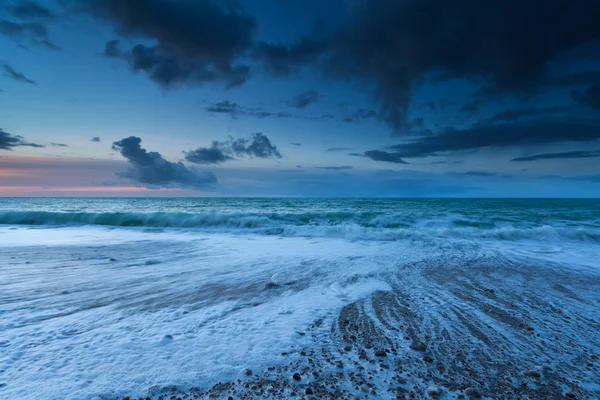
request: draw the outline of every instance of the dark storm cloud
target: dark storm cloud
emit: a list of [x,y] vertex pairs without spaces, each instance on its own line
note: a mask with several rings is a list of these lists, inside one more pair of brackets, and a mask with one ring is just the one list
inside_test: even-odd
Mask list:
[[355,153],[351,155],[361,156],[369,158],[374,161],[388,162],[392,163],[401,164],[409,164],[402,159],[400,155],[384,151],[376,150],[370,150],[372,151],[367,151],[362,154],[357,154]]
[[319,93],[314,90],[309,90],[299,94],[290,100],[288,103],[290,106],[299,109],[303,109],[310,105],[318,100],[320,96]]
[[262,42],[257,45],[254,54],[254,58],[264,62],[268,72],[276,76],[288,76],[302,67],[314,63],[322,54],[326,48],[327,42],[317,38],[305,37],[296,42],[291,44],[271,43]]
[[24,146],[28,147],[43,148],[43,145],[28,142],[21,136],[17,135],[13,135],[7,132],[0,128],[0,150],[11,150],[15,147]]
[[327,149],[326,148],[325,152],[337,152],[346,151],[350,151],[354,150],[353,148],[341,147],[331,147]]
[[350,115],[343,118],[343,122],[351,123],[360,122],[364,120],[371,119],[379,119],[379,114],[375,110],[369,109],[358,109]]
[[541,7],[538,0],[404,0],[382,0],[375,2],[356,0],[348,0],[348,17],[332,35],[307,47],[305,38],[292,45],[273,45],[261,54],[269,70],[280,75],[288,74],[302,64],[319,65],[326,76],[358,84],[367,90],[372,90],[379,104],[379,115],[398,131],[405,123],[413,89],[434,76],[442,80],[458,78],[482,82],[480,95],[491,96],[502,94],[532,94],[550,84],[551,78],[548,73],[547,65],[568,50],[600,38],[600,25],[596,22],[600,11],[600,3],[595,0],[548,0]]
[[577,100],[582,104],[586,106],[591,108],[600,110],[600,83],[595,83],[597,84],[592,85],[586,89],[586,91],[579,95],[575,95],[576,100]]
[[511,161],[516,162],[536,161],[540,160],[555,159],[568,159],[587,158],[591,158],[600,157],[600,150],[596,150],[592,151],[577,151],[554,153],[548,153],[532,155],[533,156],[521,157],[512,159]]
[[535,117],[554,116],[560,113],[570,110],[573,107],[550,107],[546,108],[539,108],[517,109],[506,110],[498,113],[483,121],[488,123],[507,122],[523,119]]
[[477,124],[465,129],[447,129],[438,135],[422,137],[414,141],[388,147],[396,156],[405,158],[418,157],[424,157],[445,152],[472,150],[489,147],[506,147],[522,145],[546,144],[570,141],[577,142],[591,141],[600,139],[600,122],[596,121],[540,120],[542,121],[529,121],[506,124]]
[[[7,8],[8,13],[12,18],[8,19],[4,18],[0,18],[0,35],[3,35],[19,44],[21,47],[26,48],[25,44],[37,45],[49,48],[55,50],[60,50],[60,47],[51,42],[48,36],[48,29],[44,22],[54,18],[55,14],[49,9],[31,1],[21,1]],[[2,6],[0,6],[0,11],[2,11]]]
[[92,142],[97,143],[101,142],[101,141],[100,137],[93,137],[93,138],[89,140]]
[[22,73],[16,71],[10,66],[6,64],[3,64],[3,68],[5,72],[4,76],[5,76],[19,82],[26,83],[34,85],[38,85],[35,81],[28,78]]
[[257,21],[231,2],[229,6],[221,7],[217,1],[206,0],[179,2],[167,0],[87,0],[83,8],[113,25],[120,36],[127,38],[139,38],[154,41],[152,45],[136,44],[130,50],[120,51],[114,41],[107,44],[107,55],[114,57],[118,55],[128,61],[133,71],[144,71],[155,82],[165,87],[178,83],[188,83],[195,84],[213,81],[221,82],[230,87],[243,84],[249,76],[250,68],[237,62],[251,49]]
[[50,19],[55,17],[55,15],[52,11],[47,8],[40,5],[32,1],[21,1],[10,8],[10,13],[15,17],[23,19]]
[[50,145],[53,147],[70,147],[67,144],[51,142]]
[[118,175],[148,185],[158,187],[187,187],[200,188],[217,182],[215,175],[211,172],[202,172],[187,168],[183,163],[179,162],[175,163],[167,161],[158,152],[149,152],[145,149],[141,147],[141,138],[132,136],[113,143],[112,148],[120,153],[130,163],[130,168],[125,172]]
[[349,166],[328,166],[324,167],[315,167],[319,169],[330,170],[338,171],[343,170],[350,170],[354,168],[355,167]]
[[112,58],[117,58],[122,56],[123,54],[121,50],[119,48],[119,40],[110,40],[112,41],[108,41],[105,45],[104,55],[107,57]]
[[218,164],[235,159],[229,155],[230,153],[227,142],[213,141],[211,147],[205,148],[199,148],[185,153],[185,157],[186,161],[198,164]]
[[236,159],[235,157],[247,158],[260,158],[264,159],[273,158],[283,158],[275,145],[273,145],[267,136],[261,133],[254,133],[251,139],[239,138],[234,140],[231,136],[228,141],[213,141],[211,147],[198,148],[185,153],[185,159],[190,162],[198,164],[217,164]]
[[222,114],[226,114],[234,118],[241,116],[249,116],[259,118],[301,118],[289,113],[268,111],[261,108],[255,108],[245,107],[233,102],[227,101],[223,101],[221,102],[217,102],[205,107],[204,110],[211,113]]

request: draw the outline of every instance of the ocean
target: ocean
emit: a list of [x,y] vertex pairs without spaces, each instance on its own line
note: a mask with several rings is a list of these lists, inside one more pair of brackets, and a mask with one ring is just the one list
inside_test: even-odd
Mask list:
[[318,398],[405,398],[443,397],[468,392],[491,398],[600,398],[600,199],[257,199],[225,198],[1,198],[0,203],[0,399],[121,399],[125,397],[216,396],[226,398],[286,398],[313,394]]

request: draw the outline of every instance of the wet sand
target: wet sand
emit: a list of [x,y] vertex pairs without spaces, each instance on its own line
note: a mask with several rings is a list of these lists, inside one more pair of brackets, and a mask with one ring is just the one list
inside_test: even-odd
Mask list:
[[[600,399],[600,273],[593,269],[568,270],[558,265],[537,266],[516,264],[499,256],[492,259],[481,257],[457,268],[457,260],[447,258],[402,266],[385,277],[393,290],[376,292],[364,299],[346,305],[338,314],[319,320],[298,333],[298,337],[310,338],[313,345],[273,356],[273,366],[261,371],[240,370],[240,377],[236,381],[219,383],[211,388],[153,388],[143,399],[269,399],[273,398],[324,399],[387,398],[396,399]],[[266,284],[265,290],[274,290]]]

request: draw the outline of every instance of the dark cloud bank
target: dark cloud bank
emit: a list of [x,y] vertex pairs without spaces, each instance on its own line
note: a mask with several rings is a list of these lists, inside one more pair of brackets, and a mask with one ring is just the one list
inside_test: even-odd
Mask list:
[[[291,43],[257,41],[258,21],[235,2],[200,1],[192,2],[175,2],[164,0],[89,0],[78,5],[113,26],[120,37],[141,42],[125,48],[117,39],[106,44],[105,54],[128,62],[133,71],[145,73],[164,88],[180,83],[195,84],[218,81],[227,87],[241,86],[251,76],[251,68],[261,68],[274,77],[290,76],[307,67],[317,70],[323,78],[348,82],[373,94],[379,110],[360,109],[344,118],[349,123],[372,118],[386,121],[395,133],[404,133],[412,128],[407,116],[413,92],[425,83],[459,79],[478,83],[479,91],[462,107],[476,116],[482,104],[502,98],[513,99],[515,104],[550,89],[561,90],[579,107],[599,109],[600,72],[581,61],[577,51],[600,41],[600,2],[593,0],[548,0],[541,5],[538,0],[381,0],[374,2],[351,0],[347,1],[347,14],[340,24],[330,27],[327,34],[309,32]],[[428,156],[445,152],[491,147],[593,140],[598,138],[599,121],[569,122],[555,120],[557,114],[570,112],[571,106],[513,108],[482,119],[467,128],[442,127],[431,135],[387,149],[374,149],[361,154],[376,161],[404,163],[403,158]],[[208,112],[261,117],[288,118],[290,114],[247,108],[227,101],[205,107]],[[287,103],[291,106],[302,110],[319,99],[318,93],[312,90],[300,94]],[[556,68],[557,61],[572,68]],[[215,155],[216,162],[227,161]]]
[[127,178],[152,187],[169,187],[174,186],[178,187],[201,188],[217,183],[217,178],[212,172],[200,171],[186,167],[183,163],[179,162],[175,163],[165,160],[160,153],[148,151],[141,147],[141,138],[132,136],[118,141],[114,142],[112,146],[113,150],[118,151],[129,162],[130,167],[126,172],[119,174],[122,178]]
[[22,136],[17,135],[13,135],[7,132],[0,128],[0,150],[6,150],[11,151],[13,148],[22,146],[40,148],[46,147],[39,144],[27,142]]
[[244,157],[251,158],[260,158],[264,159],[271,158],[281,158],[282,156],[275,145],[272,144],[268,137],[261,133],[254,133],[251,139],[240,138],[236,139],[230,138],[226,141],[213,141],[211,147],[198,148],[185,153],[185,159],[189,162],[200,164],[218,164]]

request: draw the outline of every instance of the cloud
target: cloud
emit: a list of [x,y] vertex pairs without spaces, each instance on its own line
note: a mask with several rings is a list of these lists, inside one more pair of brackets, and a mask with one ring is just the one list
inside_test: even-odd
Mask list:
[[92,142],[97,143],[101,142],[101,141],[100,137],[94,137],[89,140]]
[[439,153],[468,150],[474,150],[489,147],[506,147],[522,145],[537,145],[572,141],[577,142],[593,141],[600,138],[600,121],[574,121],[562,120],[551,120],[527,121],[503,124],[476,124],[468,128],[462,129],[448,128],[439,135],[422,137],[414,141],[388,147],[398,156],[407,158],[432,156]]
[[302,143],[295,142],[291,142],[290,144],[297,147],[301,147],[302,145]]
[[331,147],[327,149],[326,148],[325,152],[335,152],[346,151],[350,151],[354,150],[353,148],[341,147]]
[[276,147],[271,142],[267,136],[261,133],[254,133],[250,140],[244,138],[234,139],[230,137],[228,141],[213,141],[211,147],[206,148],[198,148],[185,153],[185,159],[190,162],[198,164],[219,164],[227,161],[234,160],[238,157],[260,158],[264,159],[273,158],[282,158],[281,154]]
[[600,183],[600,175],[584,175],[580,176],[577,176],[569,178],[571,180],[582,181],[589,182]]
[[521,157],[512,159],[511,161],[516,162],[536,161],[540,160],[553,159],[566,159],[589,158],[600,157],[600,150],[595,150],[593,151],[577,151],[554,153],[548,153],[532,155],[533,156]]
[[226,142],[213,141],[211,147],[205,148],[199,148],[185,153],[185,157],[186,161],[198,164],[218,164],[235,159],[229,155],[230,153],[229,144]]
[[250,68],[240,62],[251,48],[257,24],[255,18],[249,15],[233,2],[222,2],[206,0],[181,2],[166,0],[150,0],[141,2],[136,0],[90,0],[85,5],[84,9],[99,18],[113,25],[117,33],[124,38],[141,40],[145,43],[152,41],[150,45],[139,43],[127,50],[118,50],[116,41],[109,42],[107,49],[112,49],[107,55],[119,57],[127,61],[133,71],[146,73],[153,81],[164,87],[169,87],[178,83],[199,84],[210,82],[219,82],[228,87],[239,86],[246,81],[250,73]]
[[349,166],[328,166],[324,167],[315,167],[319,169],[329,170],[333,170],[337,171],[342,170],[350,170],[354,168],[355,167]]
[[572,109],[572,107],[550,107],[546,108],[539,108],[517,109],[506,110],[498,113],[479,123],[486,123],[509,122],[528,118],[546,116],[555,116],[555,115]]
[[600,83],[596,83],[596,84],[589,86],[586,91],[579,95],[575,96],[578,101],[582,104],[586,106],[591,108],[600,110]]
[[309,90],[299,94],[290,100],[288,103],[290,106],[299,109],[304,109],[311,104],[317,101],[320,97],[319,93],[314,90]]
[[325,50],[327,45],[326,41],[318,38],[306,37],[302,37],[298,42],[289,44],[260,42],[256,47],[254,54],[254,59],[264,62],[268,72],[276,76],[288,76],[305,66],[314,63],[322,54]]
[[50,19],[55,17],[55,15],[52,11],[47,8],[40,5],[32,1],[21,1],[16,4],[10,9],[10,13],[15,17],[23,19]]
[[378,113],[374,110],[370,109],[362,109],[362,108],[357,110],[350,115],[343,118],[343,122],[352,123],[357,123],[369,119],[378,119],[379,117]]
[[359,0],[348,0],[346,19],[333,33],[318,40],[302,38],[296,44],[263,46],[262,58],[268,70],[275,75],[288,75],[304,65],[317,66],[325,77],[353,83],[372,93],[379,106],[378,114],[397,132],[401,131],[406,120],[413,93],[424,83],[439,80],[461,79],[480,83],[479,97],[505,95],[531,95],[552,85],[556,86],[557,76],[548,65],[567,51],[599,39],[600,29],[596,16],[600,11],[600,3],[588,0],[547,0],[541,10],[537,0],[492,0],[483,2],[478,0],[381,0],[374,2]]
[[2,64],[5,71],[4,77],[5,76],[19,82],[27,83],[33,85],[38,85],[35,81],[28,78],[23,74],[14,70],[12,67],[6,64]]
[[70,147],[67,144],[51,142],[52,143],[50,143],[52,147]]
[[252,108],[240,106],[236,103],[228,101],[223,101],[215,103],[203,108],[205,111],[218,114],[226,114],[236,119],[239,116],[248,116],[260,118],[299,118],[289,113],[267,111],[261,108]]
[[478,171],[469,171],[465,172],[449,172],[446,174],[453,175],[464,175],[468,176],[485,177],[491,177],[498,176],[498,174],[494,172]]
[[41,46],[55,50],[60,50],[60,47],[51,42],[48,36],[48,30],[46,26],[42,21],[46,21],[55,18],[55,14],[49,9],[31,1],[20,1],[7,9],[12,18],[12,20],[0,18],[0,34],[14,41],[23,47],[25,47],[24,43]]
[[154,187],[185,187],[198,188],[217,183],[217,178],[212,172],[204,171],[198,171],[187,167],[181,162],[174,163],[166,160],[158,152],[149,152],[145,149],[141,147],[141,138],[132,136],[113,143],[112,148],[117,151],[129,162],[130,168],[125,172],[118,175]]
[[24,146],[29,147],[42,148],[46,146],[38,144],[28,142],[21,136],[17,135],[13,135],[7,132],[0,128],[0,150],[6,150],[11,151],[15,147]]
[[378,150],[370,150],[372,151],[367,151],[362,154],[358,153],[354,153],[350,155],[352,155],[365,157],[369,158],[374,161],[388,162],[392,163],[401,164],[409,164],[405,161],[400,156],[394,153],[387,152]]

